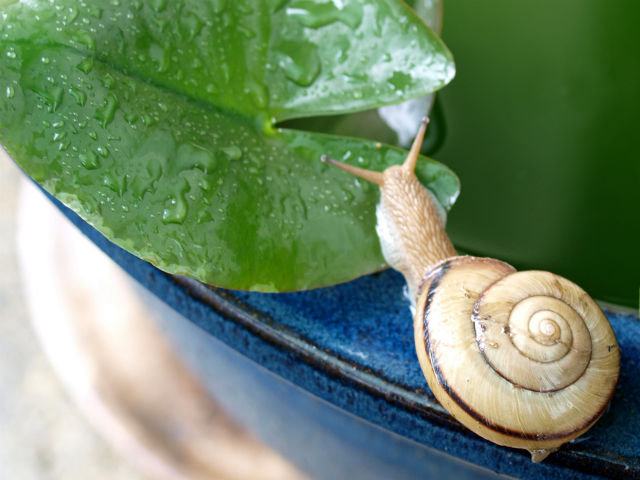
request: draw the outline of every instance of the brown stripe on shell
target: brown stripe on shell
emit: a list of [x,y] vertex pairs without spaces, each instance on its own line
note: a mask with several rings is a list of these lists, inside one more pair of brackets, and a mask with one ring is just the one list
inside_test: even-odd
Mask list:
[[466,403],[463,400],[446,380],[440,368],[436,357],[432,349],[429,336],[428,319],[430,307],[436,295],[438,286],[456,259],[461,257],[455,257],[446,260],[429,272],[424,278],[425,284],[432,278],[426,297],[423,320],[423,328],[424,344],[427,352],[437,381],[448,395],[463,411],[489,429],[499,433],[527,440],[550,440],[574,437],[576,433],[587,429],[601,417],[607,408],[612,398],[614,390],[611,391],[608,400],[598,412],[588,421],[570,431],[552,434],[536,433],[529,433],[518,431],[493,423]]
[[[506,381],[519,388],[539,393],[553,393],[564,389],[578,381],[587,369],[591,358],[592,352],[591,350],[589,360],[582,371],[580,376],[576,378],[573,382],[555,389],[539,390],[528,388],[515,382],[504,375],[489,360],[485,354],[485,350],[481,343],[477,342],[480,351],[485,361],[492,369],[496,373]],[[474,306],[472,317],[472,322],[479,322],[478,302],[482,296],[482,294]],[[528,358],[528,361],[536,363],[545,363],[543,362],[538,362],[537,360]],[[534,295],[522,298],[520,302],[532,297]],[[562,301],[564,299],[557,297],[552,297]],[[513,342],[509,335],[509,340],[513,346]],[[514,304],[511,310],[513,310],[517,304]],[[569,304],[570,309],[572,308]]]

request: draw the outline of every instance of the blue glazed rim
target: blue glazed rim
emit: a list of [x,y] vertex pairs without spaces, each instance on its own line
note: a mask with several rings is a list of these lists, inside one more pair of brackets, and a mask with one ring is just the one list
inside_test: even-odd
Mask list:
[[[422,376],[413,348],[412,327],[404,322],[409,314],[404,299],[396,300],[404,282],[396,272],[386,271],[364,277],[342,285],[304,292],[281,294],[261,294],[213,288],[191,279],[165,273],[117,246],[45,191],[47,196],[78,229],[142,285],[187,319],[240,353],[287,380],[334,405],[388,430],[500,474],[523,478],[640,478],[640,438],[636,434],[640,427],[640,380],[634,374],[640,358],[640,347],[634,339],[640,338],[640,322],[634,313],[605,308],[621,347],[621,375],[611,408],[586,436],[564,446],[541,464],[532,464],[526,451],[499,447],[478,437],[459,424],[435,401]],[[397,322],[365,327],[376,329],[376,340],[363,342],[366,348],[382,348],[382,352],[340,350],[341,333],[353,335],[355,331],[341,332],[342,324],[328,322],[335,331],[317,333],[319,323],[296,325],[310,312],[338,309],[338,316],[343,315],[345,302],[377,301],[372,296],[392,305],[385,319],[402,317],[402,325]],[[362,338],[362,332],[355,327],[357,338]],[[389,291],[395,300],[391,301],[384,293]],[[352,300],[355,295],[365,295],[359,300]]]

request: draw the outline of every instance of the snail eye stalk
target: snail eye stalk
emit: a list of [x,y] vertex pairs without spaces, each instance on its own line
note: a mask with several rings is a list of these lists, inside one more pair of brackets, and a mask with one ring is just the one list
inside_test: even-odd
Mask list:
[[404,169],[410,172],[414,172],[420,152],[429,121],[429,117],[425,117],[417,133],[412,145],[409,153],[403,165]]
[[382,173],[370,170],[364,169],[340,162],[329,157],[324,154],[321,158],[322,162],[328,163],[341,169],[355,176],[371,182],[376,184],[380,186],[384,186],[384,177]]

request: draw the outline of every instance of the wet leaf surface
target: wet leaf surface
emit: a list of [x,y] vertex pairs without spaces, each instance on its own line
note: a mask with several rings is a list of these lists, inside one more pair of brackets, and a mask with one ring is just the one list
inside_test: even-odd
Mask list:
[[[116,243],[166,271],[188,275],[224,287],[270,291],[310,288],[342,281],[384,267],[374,227],[377,190],[319,162],[322,153],[377,170],[404,159],[405,152],[369,141],[276,128],[274,122],[287,118],[361,110],[428,93],[444,85],[454,73],[450,54],[434,34],[401,1],[348,2],[341,8],[330,2],[156,2],[98,2],[89,7],[70,1],[17,3],[3,7],[0,28],[0,142],[27,173]],[[419,173],[447,209],[457,196],[458,180],[445,166],[424,159]]]

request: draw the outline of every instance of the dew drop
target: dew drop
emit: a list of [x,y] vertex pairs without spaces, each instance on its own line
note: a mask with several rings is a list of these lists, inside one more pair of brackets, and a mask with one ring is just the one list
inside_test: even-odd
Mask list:
[[124,115],[125,120],[131,125],[135,124],[138,118],[138,116],[134,113],[130,112]]
[[98,157],[94,152],[90,151],[86,153],[82,153],[78,156],[83,167],[90,170],[96,169],[100,166],[100,162]]
[[107,73],[102,77],[101,82],[104,87],[108,89],[113,89],[115,85],[115,79],[111,74]]
[[343,194],[344,200],[346,204],[349,204],[353,202],[355,198],[353,194],[350,190],[344,189],[343,190]]
[[256,33],[251,29],[245,26],[238,24],[236,27],[236,31],[237,31],[243,35],[246,39],[251,39],[256,37]]
[[48,107],[49,112],[56,111],[59,106],[61,105],[63,97],[63,88],[58,85],[54,85],[48,89],[34,88],[32,89],[38,96],[44,100]]
[[190,12],[181,15],[179,21],[180,30],[182,34],[186,39],[190,41],[200,34],[204,24],[195,14]]
[[190,169],[197,168],[205,172],[211,171],[215,166],[215,158],[207,151],[199,147],[189,144],[184,144],[179,146],[176,153],[176,160],[180,166],[180,169]]
[[202,209],[198,211],[198,213],[196,219],[197,224],[201,225],[209,222],[212,221],[212,216],[210,212],[206,209]]
[[97,19],[99,19],[102,17],[103,11],[101,8],[93,6],[90,6],[88,10],[89,14],[93,17]]
[[212,0],[211,3],[215,14],[219,14],[223,12],[226,8],[227,1],[225,0]]
[[307,42],[286,41],[279,44],[276,48],[274,52],[279,66],[282,68],[286,76],[295,83],[301,86],[310,86],[318,76],[321,70],[321,63],[319,58],[317,45]]
[[225,154],[228,159],[234,161],[240,159],[242,155],[242,151],[241,150],[238,146],[234,145],[231,146],[222,148],[221,151]]
[[87,96],[85,92],[84,91],[74,87],[69,87],[68,91],[76,101],[79,106],[83,106],[86,104]]
[[15,90],[13,86],[9,86],[7,87],[6,88],[6,96],[9,100],[10,99],[14,98],[15,94]]
[[84,30],[80,30],[72,33],[72,39],[92,51],[94,51],[96,47],[95,37],[89,32]]
[[162,214],[162,222],[165,224],[173,223],[182,224],[186,217],[188,210],[188,205],[185,198],[185,194],[189,187],[187,182],[183,177],[176,192],[176,193],[168,196],[166,200],[165,207]]
[[55,132],[52,138],[52,142],[60,141],[66,137],[67,133],[63,131],[64,132]]
[[370,182],[366,181],[362,181],[362,183],[359,179],[355,179],[354,181],[361,191],[366,194],[371,192],[372,191],[372,187]]
[[155,120],[152,116],[145,112],[142,112],[140,116],[145,126],[151,126],[155,124]]
[[85,57],[77,66],[77,68],[86,74],[87,74],[92,70],[94,65],[94,61],[92,57]]
[[69,7],[62,19],[62,21],[64,25],[68,25],[72,23],[77,19],[78,15],[78,10],[74,7]]
[[357,159],[358,165],[363,168],[365,168],[369,167],[370,163],[369,158],[359,156]]
[[360,25],[363,14],[362,7],[356,2],[347,2],[344,6],[342,1],[339,4],[330,2],[319,2],[312,0],[295,0],[289,4],[286,10],[287,15],[294,18],[302,25],[309,28],[319,28],[330,24],[339,21],[351,28],[355,29]]
[[159,13],[165,10],[167,6],[167,0],[151,0],[151,5],[154,10]]
[[363,16],[363,12],[361,4],[354,2],[350,2],[342,8],[339,19],[342,23],[355,30],[360,26]]
[[236,7],[238,11],[239,12],[245,15],[248,15],[254,13],[254,9],[251,5],[251,3],[243,2],[237,2]]
[[116,111],[119,105],[117,98],[113,95],[109,94],[105,98],[103,106],[96,111],[95,118],[102,122],[102,126],[103,128],[113,121]]
[[122,195],[126,188],[126,176],[113,174],[109,172],[104,175],[102,181],[103,185],[104,185],[114,192]]
[[152,60],[156,65],[158,72],[163,73],[168,71],[170,66],[170,57],[168,49],[166,49],[155,43],[152,43],[149,48],[149,54]]
[[260,109],[264,109],[268,104],[269,97],[268,96],[268,91],[265,85],[255,81],[249,80],[245,89],[245,93],[247,93],[256,107]]
[[104,158],[107,158],[109,154],[109,151],[107,147],[103,146],[98,146],[96,149],[97,154]]
[[301,24],[310,28],[317,28],[336,22],[339,16],[339,9],[333,3],[327,2],[317,2],[310,0],[299,0],[291,2],[286,10],[286,14],[290,17],[294,18]]

